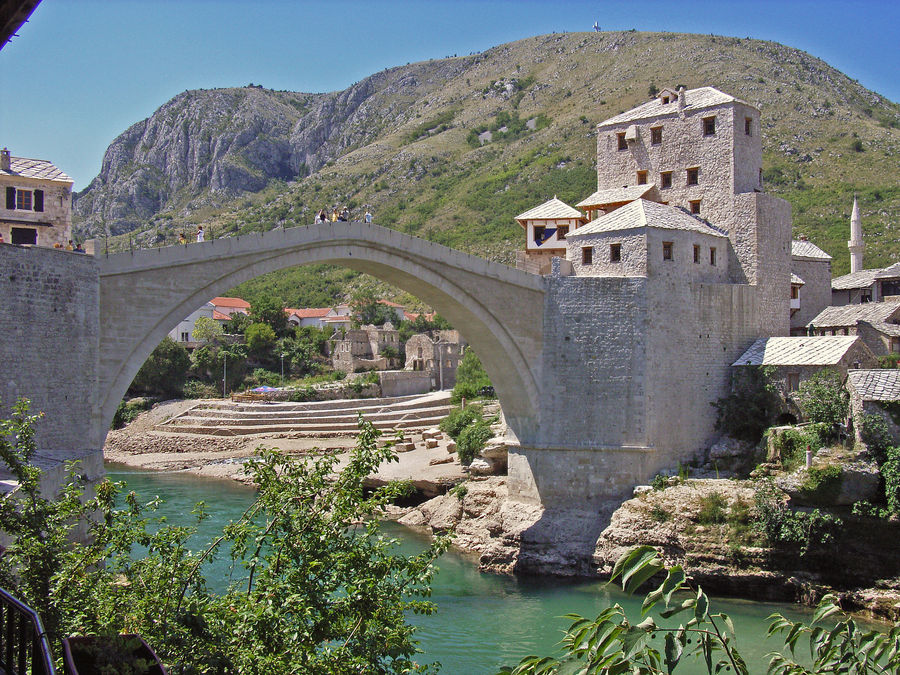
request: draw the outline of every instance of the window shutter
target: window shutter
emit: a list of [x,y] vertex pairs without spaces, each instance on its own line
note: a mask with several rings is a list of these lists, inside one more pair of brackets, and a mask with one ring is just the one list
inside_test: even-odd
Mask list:
[[6,208],[11,210],[15,210],[16,206],[16,191],[14,187],[6,187]]
[[33,210],[36,212],[44,212],[44,190],[34,190],[33,195]]

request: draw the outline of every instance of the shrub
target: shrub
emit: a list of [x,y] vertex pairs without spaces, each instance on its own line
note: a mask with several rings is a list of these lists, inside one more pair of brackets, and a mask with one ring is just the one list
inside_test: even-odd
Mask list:
[[810,511],[792,511],[785,503],[781,493],[772,481],[764,481],[757,487],[755,498],[757,516],[753,526],[765,537],[769,546],[776,546],[780,544],[793,544],[799,547],[801,556],[805,556],[811,549],[822,547],[833,542],[835,535],[842,523],[841,519],[817,509]]
[[212,384],[208,384],[196,379],[186,381],[183,390],[183,398],[192,399],[213,398],[220,397],[222,392],[221,389]]
[[895,514],[900,514],[900,448],[896,447],[892,447],[887,450],[886,456],[886,460],[881,467],[881,472],[885,485],[885,494],[888,510]]
[[441,421],[439,428],[456,441],[463,429],[483,417],[483,410],[481,406],[477,405],[469,405],[465,408],[455,408]]
[[828,370],[821,370],[801,384],[796,399],[797,403],[807,420],[835,426],[844,423],[847,418],[849,406],[849,395],[842,385],[840,376],[835,372]]
[[130,386],[129,391],[161,396],[165,398],[176,398],[181,396],[184,383],[191,364],[190,358],[186,349],[167,336],[159,344],[141,367]]
[[886,420],[879,414],[867,413],[863,415],[861,423],[861,438],[867,447],[868,451],[879,466],[883,464],[887,457],[887,451],[893,442]]
[[816,453],[824,444],[825,440],[830,434],[831,430],[829,426],[824,424],[811,424],[800,427],[795,427],[783,430],[773,440],[775,451],[781,460],[782,468],[786,470],[793,470],[805,462],[805,453],[808,448]]
[[113,429],[119,429],[125,426],[134,420],[140,413],[150,409],[153,405],[153,401],[145,398],[135,398],[126,402],[125,400],[121,401],[114,415],[111,427]]
[[244,386],[248,388],[252,388],[260,386],[278,387],[280,383],[280,374],[263,368],[255,368],[244,380]]
[[660,523],[666,522],[671,519],[671,514],[663,507],[659,505],[654,505],[650,510],[650,516],[653,521]]
[[451,395],[451,402],[458,403],[464,398],[470,400],[479,396],[482,388],[492,386],[491,382],[478,357],[471,348],[467,348],[458,366],[456,376],[456,383]]
[[713,492],[706,496],[700,498],[700,509],[698,513],[698,522],[705,525],[726,523],[727,517],[727,507],[728,503],[724,496],[717,492]]
[[487,442],[494,435],[487,420],[481,419],[465,427],[460,434],[457,440],[457,451],[460,461],[464,464],[469,464],[475,457],[485,446]]
[[893,352],[879,358],[879,368],[884,369],[896,369],[900,363],[900,353]]
[[728,396],[719,399],[714,405],[718,410],[717,429],[734,438],[755,443],[759,442],[765,430],[773,424],[783,405],[772,380],[772,367],[746,367],[736,368],[732,391]]

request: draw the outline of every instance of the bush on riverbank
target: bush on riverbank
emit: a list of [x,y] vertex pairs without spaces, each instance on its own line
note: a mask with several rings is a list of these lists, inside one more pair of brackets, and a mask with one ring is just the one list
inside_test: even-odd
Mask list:
[[[449,544],[440,538],[420,555],[399,555],[392,541],[379,535],[376,514],[407,489],[394,483],[369,493],[364,489],[364,478],[393,457],[391,449],[377,447],[378,430],[361,421],[358,444],[346,467],[339,472],[335,455],[306,460],[263,449],[246,465],[259,489],[252,505],[215,540],[199,552],[190,540],[197,528],[190,524],[168,524],[154,518],[155,502],[140,504],[134,494],[119,495],[119,486],[105,480],[97,485],[95,498],[85,499],[85,483],[74,465],[68,482],[53,501],[40,495],[41,471],[30,462],[35,455],[34,426],[39,416],[29,416],[27,402],[19,401],[11,420],[0,420],[0,455],[18,480],[21,499],[0,500],[0,528],[13,539],[0,559],[0,584],[39,612],[58,654],[62,635],[140,632],[168,665],[172,675],[203,673],[385,673],[428,672],[414,664],[415,643],[407,615],[432,613],[434,606],[427,601],[434,560]],[[204,570],[217,555],[235,561],[235,580],[223,594],[210,593]],[[88,544],[73,537],[76,526],[89,524]],[[197,522],[205,517],[202,503],[191,513]]]

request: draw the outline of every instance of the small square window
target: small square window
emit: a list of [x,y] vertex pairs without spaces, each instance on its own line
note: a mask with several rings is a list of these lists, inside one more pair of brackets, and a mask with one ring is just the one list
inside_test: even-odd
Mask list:
[[557,240],[565,240],[566,237],[569,231],[569,225],[560,225],[557,229]]
[[713,115],[712,117],[707,117],[702,119],[703,125],[703,136],[711,136],[716,134],[715,123],[716,119]]
[[690,207],[690,212],[695,215],[699,215],[701,210],[701,200],[692,200],[688,202]]
[[670,100],[671,99],[667,96],[663,96],[665,97],[662,97],[662,103],[665,104],[669,104]]
[[615,243],[610,245],[610,262],[617,263],[621,261],[621,243]]
[[696,265],[700,263],[700,257],[701,247],[695,244],[693,247],[693,261]]
[[651,145],[658,145],[662,143],[662,127],[654,127],[650,129],[651,133]]
[[662,242],[663,252],[663,260],[669,261],[673,260],[673,242]]
[[688,168],[686,171],[686,184],[689,186],[699,185],[699,168]]
[[750,136],[752,136],[752,118],[750,117],[746,117],[745,120],[745,135]]
[[628,150],[627,142],[625,136],[625,132],[621,132],[616,134],[617,138],[617,148],[619,151]]
[[21,210],[32,210],[32,191],[17,189],[16,192],[16,209]]
[[543,243],[544,239],[545,227],[543,226],[534,226],[533,231],[533,235],[534,243],[539,244]]
[[661,172],[660,176],[660,180],[661,188],[671,188],[672,184],[672,171],[666,172]]
[[593,251],[593,247],[582,247],[582,265],[588,265],[592,264]]
[[710,265],[715,266],[716,266],[716,248],[714,247],[710,247]]
[[648,171],[637,171],[637,185],[643,185],[647,184],[648,175]]

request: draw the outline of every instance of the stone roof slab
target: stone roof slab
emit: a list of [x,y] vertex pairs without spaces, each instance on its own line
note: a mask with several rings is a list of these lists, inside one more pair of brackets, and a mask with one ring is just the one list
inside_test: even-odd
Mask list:
[[825,366],[838,364],[849,350],[860,338],[856,336],[830,336],[812,337],[799,336],[795,337],[781,337],[759,338],[732,366],[762,366],[766,365],[779,366]]

